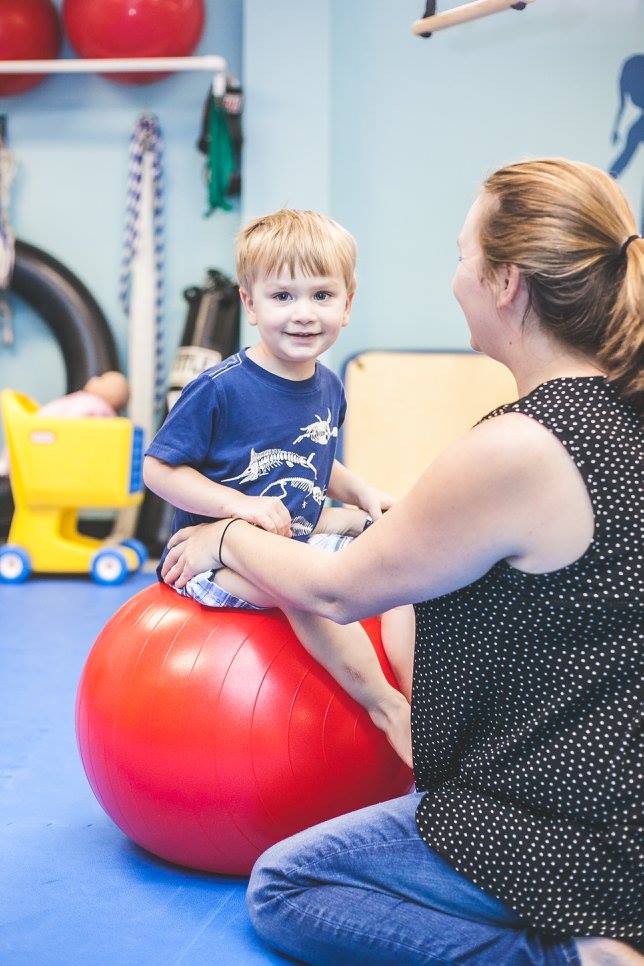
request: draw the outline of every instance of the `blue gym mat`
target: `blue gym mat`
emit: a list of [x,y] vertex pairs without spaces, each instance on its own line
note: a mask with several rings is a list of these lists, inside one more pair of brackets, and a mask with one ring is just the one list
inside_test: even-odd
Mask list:
[[0,586],[0,963],[7,966],[109,966],[246,964],[287,962],[265,948],[253,932],[244,907],[245,880],[202,874],[178,868],[153,857],[129,841],[102,811],[88,785],[76,747],[74,728],[75,694],[83,664],[95,638],[108,617],[131,596],[154,580],[150,574],[133,577],[120,587],[98,587],[89,581],[33,578],[21,586]]

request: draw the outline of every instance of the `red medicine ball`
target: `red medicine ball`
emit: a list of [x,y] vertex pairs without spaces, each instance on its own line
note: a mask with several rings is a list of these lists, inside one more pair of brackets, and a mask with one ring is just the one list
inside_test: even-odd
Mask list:
[[[53,59],[58,56],[61,43],[61,31],[57,11],[52,0],[0,0],[0,60],[20,60]],[[0,95],[12,95],[24,92],[34,87],[44,79],[45,74],[0,74]]]
[[[160,57],[187,56],[193,53],[201,37],[205,21],[204,0],[64,0],[63,17],[68,38],[75,51],[84,58]],[[169,74],[108,74],[107,77],[127,83],[150,83]]]
[[[210,610],[162,585],[155,585],[136,595],[111,618],[95,643],[83,671],[77,701],[77,737],[87,777],[101,805],[127,836],[149,851],[176,864],[224,874],[248,874],[258,855],[275,842],[314,824],[352,810],[406,793],[413,776],[366,714],[306,652],[279,611]],[[379,621],[373,618],[364,623],[387,677],[394,682],[379,639]]]

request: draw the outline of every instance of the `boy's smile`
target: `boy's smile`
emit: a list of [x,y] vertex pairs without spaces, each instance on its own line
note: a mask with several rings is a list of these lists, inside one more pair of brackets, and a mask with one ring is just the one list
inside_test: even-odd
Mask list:
[[353,296],[348,294],[344,280],[339,276],[311,276],[298,272],[294,277],[282,272],[278,276],[258,278],[252,287],[252,292],[240,291],[250,324],[258,327],[260,342],[249,351],[250,358],[270,371],[283,377],[298,380],[306,379],[314,374],[316,359],[335,342],[342,328],[348,323]]

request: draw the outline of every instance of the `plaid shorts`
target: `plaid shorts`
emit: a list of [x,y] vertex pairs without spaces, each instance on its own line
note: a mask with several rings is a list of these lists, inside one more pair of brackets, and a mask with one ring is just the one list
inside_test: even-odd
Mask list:
[[[217,570],[212,570],[195,575],[182,589],[175,588],[179,594],[193,599],[205,606],[215,608],[232,608],[262,611],[270,608],[256,606],[228,592],[218,585],[216,581]],[[313,534],[306,543],[332,553],[342,549],[352,541],[355,537],[339,534]]]

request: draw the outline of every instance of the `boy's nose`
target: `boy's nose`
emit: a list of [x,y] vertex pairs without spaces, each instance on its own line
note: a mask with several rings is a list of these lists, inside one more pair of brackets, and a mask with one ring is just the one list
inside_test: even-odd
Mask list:
[[307,302],[302,302],[294,305],[292,317],[294,321],[304,325],[313,324],[316,320],[316,315],[314,307]]

